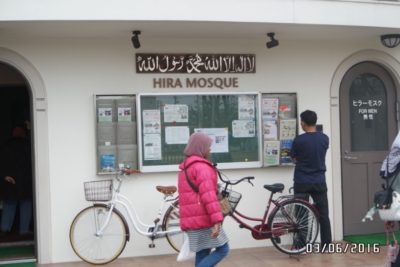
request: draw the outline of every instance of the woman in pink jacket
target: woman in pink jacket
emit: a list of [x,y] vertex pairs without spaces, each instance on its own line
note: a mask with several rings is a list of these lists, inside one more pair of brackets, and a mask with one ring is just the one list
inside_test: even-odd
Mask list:
[[228,238],[222,228],[223,217],[217,197],[217,173],[215,168],[211,162],[207,159],[210,153],[212,140],[206,133],[195,133],[190,136],[187,146],[184,151],[186,158],[179,166],[180,170],[178,182],[180,213],[180,223],[181,229],[187,233],[189,238],[190,250],[196,252],[195,267],[210,267],[214,266],[224,258],[229,252]]

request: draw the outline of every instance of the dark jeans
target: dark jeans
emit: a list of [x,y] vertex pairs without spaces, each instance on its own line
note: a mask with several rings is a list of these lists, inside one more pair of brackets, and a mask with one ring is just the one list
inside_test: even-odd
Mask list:
[[32,199],[23,199],[19,200],[3,200],[3,207],[0,225],[0,230],[4,232],[10,232],[13,226],[14,221],[18,204],[19,206],[19,212],[20,216],[19,220],[19,234],[26,234],[30,231],[29,227],[32,219]]
[[320,233],[321,240],[321,244],[328,244],[332,242],[331,229],[330,221],[329,216],[329,211],[327,195],[327,188],[326,183],[318,184],[304,184],[294,183],[294,194],[304,194],[308,195],[303,197],[308,201],[310,195],[314,202],[319,213]]
[[196,253],[195,264],[196,267],[213,267],[217,265],[224,257],[228,255],[229,251],[229,247],[228,242],[223,245],[219,247],[218,247],[213,251],[211,253],[211,249],[203,249]]

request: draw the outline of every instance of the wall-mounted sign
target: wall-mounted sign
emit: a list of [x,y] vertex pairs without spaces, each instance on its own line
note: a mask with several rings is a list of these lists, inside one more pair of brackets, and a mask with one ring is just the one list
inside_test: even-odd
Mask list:
[[238,77],[230,77],[226,78],[215,77],[217,78],[209,77],[208,78],[202,77],[196,78],[188,78],[184,79],[176,78],[153,78],[153,88],[217,88],[221,89],[230,88],[239,88],[239,82]]
[[186,73],[190,74],[195,73],[256,73],[256,61],[255,54],[177,54],[144,53],[143,53],[136,53],[136,73]]

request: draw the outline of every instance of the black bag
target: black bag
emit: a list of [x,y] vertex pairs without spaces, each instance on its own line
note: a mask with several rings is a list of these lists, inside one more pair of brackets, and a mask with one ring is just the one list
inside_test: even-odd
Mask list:
[[381,209],[389,209],[392,203],[393,195],[393,190],[390,185],[389,187],[383,190],[376,192],[374,196],[374,204],[376,208]]
[[[396,179],[395,174],[397,177],[398,171],[399,173],[400,168],[397,168],[396,172],[395,172],[391,175],[387,177],[382,176],[386,181],[386,185],[382,185],[383,190],[376,192],[374,196],[374,206],[379,209],[390,209],[393,199],[393,191],[392,186],[394,182]],[[392,179],[393,179],[391,183],[388,182],[389,178],[390,178],[393,177]],[[389,159],[387,159],[387,170],[389,169],[388,165]]]

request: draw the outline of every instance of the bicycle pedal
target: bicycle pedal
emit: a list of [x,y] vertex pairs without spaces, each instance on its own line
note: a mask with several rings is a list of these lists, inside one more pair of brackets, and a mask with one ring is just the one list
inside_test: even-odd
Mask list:
[[149,234],[151,232],[154,232],[154,227],[149,227],[148,230]]
[[149,248],[155,248],[155,244],[149,244]]

